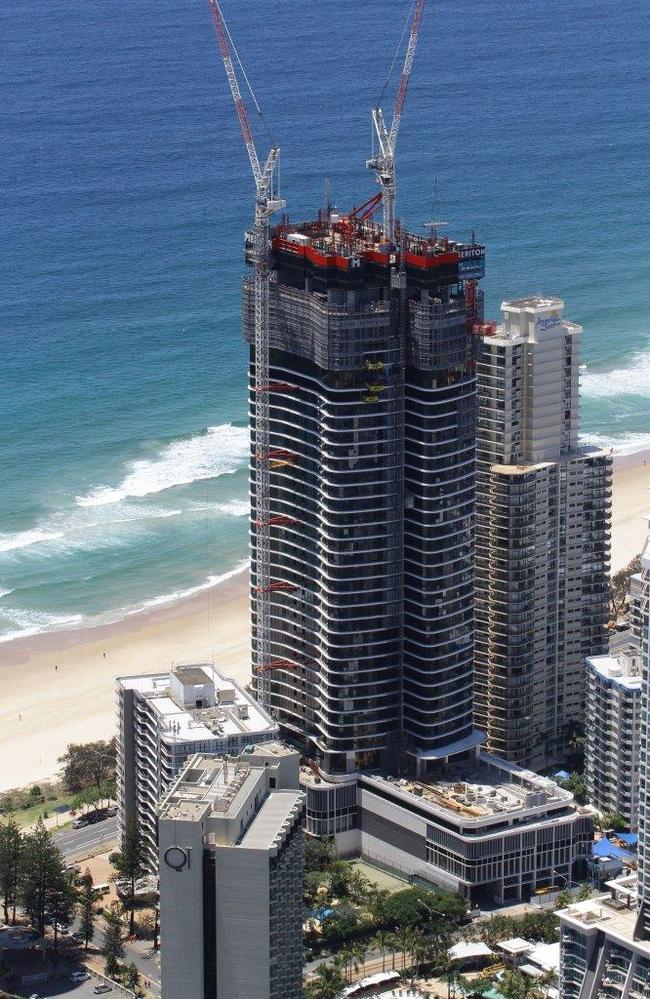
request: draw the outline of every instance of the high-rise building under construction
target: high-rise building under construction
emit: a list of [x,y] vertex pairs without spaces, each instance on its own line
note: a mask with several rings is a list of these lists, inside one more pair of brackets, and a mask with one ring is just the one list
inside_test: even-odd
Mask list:
[[[380,193],[345,216],[326,206],[312,222],[271,224],[271,217],[284,206],[277,189],[278,146],[259,160],[231,54],[231,40],[217,0],[208,0],[255,184],[254,222],[245,245],[251,271],[244,281],[244,334],[250,345],[252,615],[254,680],[257,695],[288,735],[303,745],[313,764],[300,775],[306,794],[305,828],[310,835],[334,837],[341,853],[364,855],[402,873],[441,885],[474,900],[514,901],[583,873],[592,835],[591,819],[578,811],[568,790],[480,751],[481,734],[473,728],[473,544],[475,432],[474,345],[481,328],[484,249],[473,239],[464,245],[437,236],[438,222],[425,237],[404,231],[395,214],[395,150],[425,0],[413,0],[410,32],[390,126],[378,106],[371,110],[377,145],[367,163],[380,185]],[[383,224],[372,221],[381,200]]]
[[[326,209],[314,223],[280,224],[272,232],[269,348],[270,578],[270,658],[266,680],[268,703],[284,730],[300,737],[329,772],[345,772],[386,762],[396,752],[409,754],[422,774],[437,761],[472,749],[479,740],[473,729],[473,537],[475,384],[471,329],[482,300],[476,281],[483,275],[484,247],[400,232],[397,251],[386,246],[381,227],[355,212],[343,217]],[[256,569],[256,535],[260,522],[252,474],[253,650],[258,648],[256,605],[262,588]],[[251,277],[244,282],[244,334],[254,342],[254,285]],[[254,429],[258,401],[252,349],[250,407]],[[252,464],[264,457],[252,451]]]

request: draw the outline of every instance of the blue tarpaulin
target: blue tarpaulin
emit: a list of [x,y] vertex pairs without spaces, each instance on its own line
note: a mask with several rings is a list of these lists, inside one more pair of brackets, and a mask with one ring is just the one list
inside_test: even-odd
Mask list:
[[570,773],[565,770],[560,770],[553,774],[553,777],[557,778],[561,780],[566,780],[570,778]]
[[633,860],[634,856],[627,851],[614,845],[610,840],[604,838],[593,844],[592,851],[592,856],[597,857],[614,857],[623,860]]
[[617,838],[621,840],[630,846],[636,847],[638,844],[638,835],[633,833],[616,832],[615,834]]

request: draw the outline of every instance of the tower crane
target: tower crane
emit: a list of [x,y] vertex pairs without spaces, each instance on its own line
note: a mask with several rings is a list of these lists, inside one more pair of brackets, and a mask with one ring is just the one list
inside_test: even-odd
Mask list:
[[[257,644],[256,669],[259,699],[265,708],[270,709],[270,620],[272,586],[270,576],[270,450],[269,323],[270,276],[269,263],[269,222],[274,213],[286,205],[275,192],[280,148],[273,144],[262,166],[258,157],[246,108],[230,54],[232,43],[218,0],[208,0],[214,26],[243,139],[249,158],[255,186],[255,200],[252,247],[252,259],[254,270],[254,353],[255,429],[254,433],[256,524],[256,622]],[[259,108],[238,56],[236,56],[258,112]]]
[[381,186],[383,194],[383,220],[384,234],[388,242],[393,246],[395,239],[395,152],[403,107],[411,76],[425,0],[414,0],[410,35],[395,101],[392,122],[388,131],[381,107],[375,106],[372,110],[372,120],[379,144],[379,152],[367,161],[366,166],[375,171],[377,181]]

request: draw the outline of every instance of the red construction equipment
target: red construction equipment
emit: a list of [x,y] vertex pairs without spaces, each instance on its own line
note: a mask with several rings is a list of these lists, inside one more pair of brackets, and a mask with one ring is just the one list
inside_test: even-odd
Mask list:
[[254,391],[259,393],[262,392],[276,392],[280,393],[294,390],[298,387],[289,383],[275,382],[271,382],[266,385],[254,385]]
[[[297,523],[297,519],[286,515],[271,515],[265,523],[269,526],[288,526]],[[255,521],[256,526],[262,526],[260,520]]]
[[257,593],[269,593],[281,591],[291,592],[300,588],[296,585],[285,581],[271,581],[267,586],[259,585],[255,588]]
[[297,669],[301,667],[298,664],[287,659],[278,659],[276,660],[272,660],[261,668],[262,671],[277,669]]

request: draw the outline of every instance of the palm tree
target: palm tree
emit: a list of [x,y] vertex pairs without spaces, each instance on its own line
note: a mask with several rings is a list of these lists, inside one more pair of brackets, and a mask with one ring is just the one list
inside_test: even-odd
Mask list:
[[399,948],[399,942],[396,934],[392,933],[388,935],[388,942],[387,946],[391,953],[392,959],[392,970],[395,971],[396,953]]
[[345,978],[337,962],[328,964],[322,963],[317,968],[315,974],[315,979],[309,984],[308,989],[309,999],[335,999],[335,997],[345,986]]
[[444,958],[438,960],[438,967],[440,971],[440,976],[447,985],[447,999],[452,999],[452,991],[455,998],[456,994],[456,985],[458,984],[459,976],[458,968],[452,960],[445,954]]
[[396,935],[396,940],[398,947],[402,952],[402,970],[405,970],[407,957],[409,955],[414,944],[413,933],[410,929],[405,928],[398,931]]
[[391,936],[387,931],[379,930],[374,937],[374,945],[380,950],[382,957],[382,972],[386,972],[386,951],[389,949],[391,941]]
[[350,950],[355,974],[358,974],[360,966],[364,970],[365,964],[366,948],[362,942],[355,942],[351,945]]
[[340,950],[337,956],[337,960],[339,964],[340,968],[344,969],[345,978],[349,982],[351,982],[352,972],[352,961],[353,959],[351,946],[349,945]]

